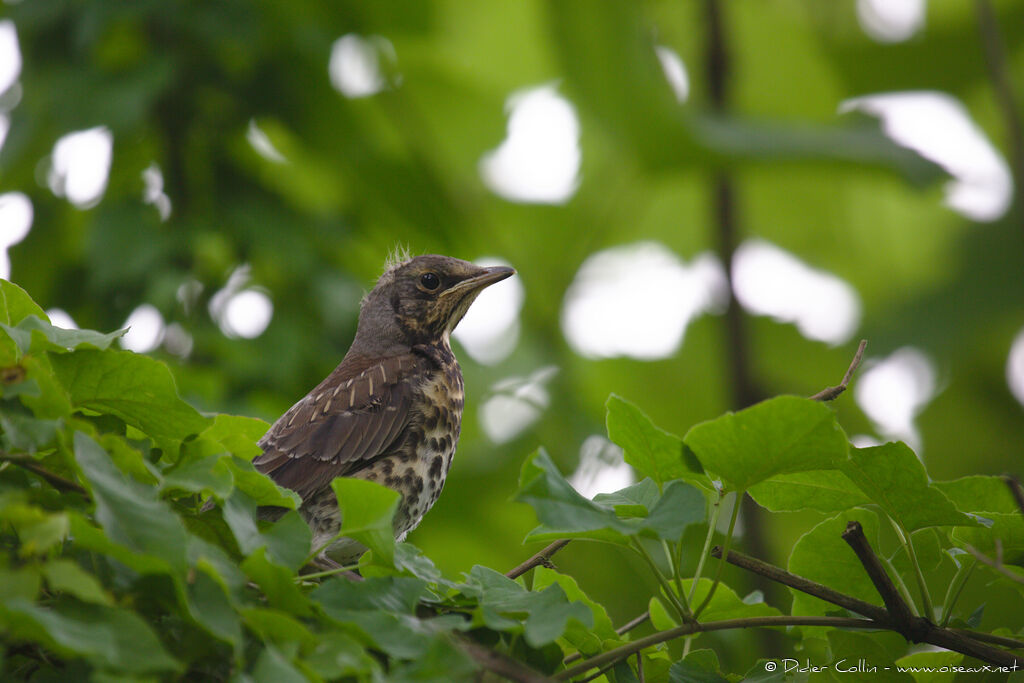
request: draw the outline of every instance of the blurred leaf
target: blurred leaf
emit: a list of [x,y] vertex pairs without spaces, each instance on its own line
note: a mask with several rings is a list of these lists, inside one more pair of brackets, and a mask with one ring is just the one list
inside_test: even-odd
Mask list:
[[87,572],[73,561],[66,559],[57,559],[47,562],[42,568],[42,572],[51,590],[55,592],[62,592],[72,595],[82,601],[112,606],[113,601],[94,575]]
[[226,457],[221,460],[233,476],[236,491],[244,493],[258,505],[284,507],[290,509],[297,509],[301,504],[301,500],[295,492],[277,485],[271,478],[255,469],[251,462],[237,457]]
[[312,533],[309,526],[297,511],[289,511],[260,533],[265,542],[268,554],[277,563],[289,568],[294,572],[302,567],[310,552]]
[[569,621],[564,636],[575,648],[590,657],[601,651],[603,645],[606,641],[620,639],[604,607],[590,598],[582,591],[573,577],[555,571],[539,565],[534,571],[532,590],[535,592],[544,590],[549,585],[556,584],[560,586],[569,601],[582,603],[590,609],[593,619],[593,627],[589,628],[573,620]]
[[[763,602],[746,602],[729,586],[720,582],[710,602],[701,614],[701,619],[707,621],[714,621],[748,617],[781,615],[781,611]],[[702,576],[694,593],[692,604],[701,605],[713,583],[711,579]],[[692,579],[683,582],[683,590],[685,594],[689,594]]]
[[342,517],[340,535],[360,542],[374,552],[374,559],[387,565],[394,565],[395,540],[393,520],[401,498],[400,494],[375,482],[359,479],[340,477],[331,481],[331,486],[337,498]]
[[80,347],[92,348],[102,350],[108,348],[113,341],[127,333],[127,328],[108,334],[104,334],[90,330],[66,329],[56,327],[37,316],[33,315],[23,319],[15,326],[0,324],[11,339],[15,341],[22,353],[38,353],[46,351],[53,351],[64,353]]
[[908,532],[930,526],[971,526],[979,524],[973,518],[957,510],[951,501],[938,489],[930,484],[924,468],[917,456],[903,443],[896,442],[874,447],[851,449],[850,460],[842,465],[842,470],[867,496]]
[[193,618],[212,635],[232,645],[236,650],[241,646],[243,637],[239,617],[220,584],[205,572],[196,572],[194,580],[188,584],[188,605]]
[[212,455],[193,460],[184,461],[174,468],[163,474],[162,491],[177,489],[195,493],[209,492],[221,499],[227,498],[233,489],[234,480],[223,455]]
[[775,475],[834,468],[848,458],[848,442],[831,409],[821,402],[790,396],[781,396],[760,403],[737,413],[729,413],[717,419],[699,424],[690,429],[684,440],[694,451],[706,470],[722,477],[728,486],[736,490],[744,490]]
[[177,571],[184,571],[186,534],[180,520],[169,505],[157,498],[155,489],[144,486],[126,478],[115,468],[106,452],[93,440],[81,432],[74,432],[74,457],[84,473],[96,505],[96,518],[110,539],[140,553],[161,558]]
[[289,662],[276,648],[268,645],[260,654],[251,675],[254,683],[307,683],[308,679]]
[[69,518],[63,511],[51,513],[39,507],[15,500],[4,500],[0,497],[0,519],[10,524],[17,532],[20,542],[19,554],[23,557],[45,553],[63,541],[69,532]]
[[244,460],[251,460],[263,452],[257,443],[270,426],[265,421],[255,418],[232,415],[218,414],[213,417],[213,422],[200,436],[217,441],[236,456]]
[[40,573],[33,567],[28,567],[17,569],[11,569],[0,566],[0,605],[4,605],[13,600],[33,601],[39,593],[41,581]]
[[[993,559],[1001,553],[1004,562],[1024,567],[1024,518],[1018,513],[985,513],[985,517],[993,522],[992,526],[958,527],[953,530],[952,539],[960,544],[968,544]],[[995,546],[998,540],[999,547]]]
[[609,439],[623,448],[625,460],[643,475],[651,478],[660,486],[666,482],[675,479],[682,479],[708,490],[712,488],[700,465],[696,460],[687,461],[685,448],[680,438],[659,428],[635,405],[612,393],[606,403],[606,425]]
[[715,671],[709,670],[697,663],[685,660],[674,663],[669,670],[669,679],[670,683],[726,683],[728,679],[723,677]]
[[8,448],[18,451],[33,453],[52,444],[59,423],[55,420],[41,420],[15,412],[9,412],[3,409],[0,413],[0,429],[2,429],[2,437]]
[[307,617],[311,611],[309,601],[296,584],[293,571],[270,561],[265,548],[260,547],[247,557],[241,564],[242,571],[261,588],[267,599],[269,606],[287,613]]
[[[22,288],[4,279],[0,279],[0,322],[6,327],[16,325],[28,316],[46,317],[43,311]],[[14,339],[7,336],[0,335],[0,366],[7,366],[16,362],[20,358],[21,353]]]
[[811,471],[776,475],[750,488],[748,492],[759,505],[774,512],[810,509],[826,513],[834,513],[868,503],[870,499],[840,470],[815,470]]
[[[849,632],[837,629],[828,632],[828,638],[836,665],[845,670],[850,668],[850,673],[859,672],[859,667],[862,661],[868,667],[868,671],[873,679],[896,683],[913,683],[914,679],[911,674],[897,671],[894,663],[894,659],[885,647],[884,640],[891,639],[891,634],[882,633],[877,634]],[[898,643],[905,652],[905,641]],[[836,669],[837,677],[842,675],[843,671]]]
[[896,660],[896,664],[904,668],[914,667],[920,669],[911,674],[917,683],[952,683],[957,675],[953,668],[962,664],[965,655],[957,652],[942,651],[938,652],[917,652],[902,657]]
[[57,377],[67,390],[74,406],[114,415],[156,438],[179,440],[204,430],[210,421],[178,397],[173,378],[164,363],[127,351],[80,350],[73,353],[53,355],[50,359]]
[[44,608],[16,598],[6,605],[7,612],[18,620],[12,626],[12,630],[20,637],[43,643],[61,653],[83,656],[100,668],[112,668],[130,673],[181,672],[181,664],[168,654],[148,624],[131,611],[85,603],[62,603],[52,608]]

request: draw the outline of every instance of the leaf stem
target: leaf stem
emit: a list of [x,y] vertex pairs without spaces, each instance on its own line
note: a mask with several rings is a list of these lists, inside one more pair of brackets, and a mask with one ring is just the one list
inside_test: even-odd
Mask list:
[[930,620],[934,619],[934,614],[931,597],[912,542],[910,535],[900,523],[889,518],[898,536],[905,547],[912,565],[914,569],[920,592],[923,608],[923,616]]
[[942,614],[940,619],[939,626],[943,628],[947,626],[952,614],[952,610],[973,571],[977,565],[977,561],[973,558],[969,562],[964,558],[951,582],[944,598]]
[[728,556],[735,526],[741,505],[742,497],[746,491],[738,491],[735,497],[729,525],[726,537],[723,546],[722,558],[719,561],[715,573],[715,577],[707,595],[701,604],[694,612],[694,618],[697,618],[710,602],[715,592],[720,581],[722,572],[726,562],[725,558]]
[[675,592],[664,575],[658,567],[651,556],[638,537],[633,540],[633,547],[639,552],[646,562],[659,583],[663,591],[677,612],[681,621],[686,622],[692,622],[694,618],[688,606],[685,602],[685,598],[681,593],[677,596]]
[[709,551],[718,522],[722,506],[722,502],[724,495],[719,491],[718,496],[718,500],[712,504],[712,512],[704,545],[699,557],[698,562],[688,596],[690,603],[694,600],[695,592],[704,567],[705,559],[709,555]]

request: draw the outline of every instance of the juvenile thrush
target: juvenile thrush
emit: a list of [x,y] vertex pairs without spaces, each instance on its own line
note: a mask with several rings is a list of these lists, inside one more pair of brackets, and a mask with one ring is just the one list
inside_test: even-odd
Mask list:
[[[354,477],[380,482],[403,496],[393,522],[396,539],[403,540],[436,501],[446,480],[459,437],[464,398],[462,373],[448,339],[481,290],[516,273],[512,268],[499,266],[486,268],[447,256],[425,255],[390,265],[361,304],[357,331],[351,347],[336,369],[273,424],[259,443],[264,452],[254,460],[255,466],[282,486],[293,490],[302,498],[300,512],[313,531],[312,548],[320,548],[337,535],[342,520],[330,482],[336,477]],[[351,564],[366,550],[354,540],[342,537],[318,556],[316,563],[322,567]],[[269,510],[262,513],[264,517],[275,515]]]

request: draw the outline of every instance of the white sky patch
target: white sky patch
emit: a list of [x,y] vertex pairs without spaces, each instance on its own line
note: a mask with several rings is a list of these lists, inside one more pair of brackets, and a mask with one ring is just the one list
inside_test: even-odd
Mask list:
[[856,9],[859,22],[865,33],[877,42],[890,43],[902,42],[912,37],[922,29],[925,23],[926,9],[926,0],[857,0]]
[[843,280],[825,271],[810,267],[790,253],[766,241],[751,239],[741,244],[735,253],[732,268],[733,284],[737,299],[749,312],[770,316],[779,321],[793,323],[806,338],[839,345],[850,339],[859,325],[861,310],[860,300],[854,288]]
[[52,325],[65,329],[79,329],[77,325],[69,313],[62,309],[58,308],[51,308],[45,312]]
[[0,94],[5,92],[16,83],[20,75],[22,64],[22,60],[18,41],[16,28],[12,20],[2,20],[0,24]]
[[166,221],[170,216],[172,208],[170,199],[164,191],[164,181],[161,169],[157,164],[153,163],[142,172],[144,185],[143,198],[144,202],[153,205],[157,210],[162,221]]
[[580,459],[576,470],[568,478],[569,483],[583,496],[589,499],[600,493],[612,493],[635,483],[635,475],[631,466],[625,463],[622,449],[600,435],[593,435],[585,439],[580,449]]
[[1006,162],[971,118],[969,113],[959,100],[945,93],[932,91],[916,91],[868,95],[847,100],[841,103],[839,111],[859,110],[879,117],[886,134],[897,143],[910,148],[944,168],[954,177],[946,186],[945,204],[967,218],[977,221],[994,221],[1003,216],[1012,202],[1013,180]]
[[365,37],[355,34],[347,34],[333,42],[328,68],[331,83],[340,92],[348,98],[359,98],[371,96],[383,90],[388,84],[381,70],[381,58],[388,59],[393,65],[397,60],[393,45],[385,38],[378,36]]
[[65,197],[78,208],[89,208],[99,201],[106,187],[112,159],[113,136],[107,127],[99,127],[70,133],[60,138],[54,145],[48,179],[48,185],[55,195]]
[[20,192],[11,192],[0,195],[0,278],[10,279],[10,261],[8,253],[8,249],[25,238],[30,230],[33,219],[33,206],[28,196]]
[[580,127],[574,108],[566,99],[558,94],[554,86],[547,85],[518,92],[510,96],[505,106],[509,116],[506,139],[495,149],[488,152],[480,159],[479,170],[483,181],[492,191],[508,200],[527,203],[560,204],[568,200],[578,188],[582,153],[579,145]]
[[[493,365],[507,358],[515,348],[520,332],[519,315],[524,299],[524,288],[519,277],[515,275],[483,290],[455,330],[453,335],[473,359],[485,365]],[[474,262],[481,266],[509,266],[508,262],[494,258],[482,258]]]
[[261,157],[275,163],[287,163],[287,158],[275,147],[273,143],[267,135],[259,126],[254,119],[251,119],[247,129],[246,138],[250,145]]
[[921,448],[921,437],[915,425],[915,418],[932,399],[937,391],[936,371],[931,360],[920,350],[910,347],[905,347],[895,351],[886,358],[868,362],[855,387],[855,399],[863,411],[874,423],[879,434],[888,439],[898,439],[904,441],[916,451]]
[[273,304],[269,296],[260,289],[248,286],[251,270],[247,263],[237,267],[231,274],[226,285],[211,296],[209,304],[209,313],[224,335],[235,339],[239,337],[249,339],[258,337],[265,331],[273,316]]
[[570,345],[581,355],[594,358],[624,356],[653,361],[673,355],[682,344],[687,324],[701,313],[719,310],[725,301],[725,275],[717,259],[708,253],[699,255],[687,265],[665,246],[655,242],[642,242],[607,249],[593,254],[582,264],[566,294],[561,317],[562,329]]
[[669,47],[663,46],[657,46],[655,50],[667,80],[678,102],[683,103],[688,99],[689,89],[689,79],[684,63],[677,53]]
[[1012,343],[1007,362],[1006,371],[1008,385],[1012,393],[1019,402],[1024,406],[1024,328],[1018,334]]
[[479,415],[482,428],[490,440],[497,444],[505,443],[513,439],[535,422],[549,405],[550,398],[545,384],[558,372],[555,366],[547,366],[536,371],[527,377],[510,377],[500,381],[493,388],[494,394],[481,405]]
[[149,304],[142,304],[131,313],[123,326],[130,328],[119,340],[122,347],[137,353],[144,353],[154,350],[161,342],[165,332],[164,320],[159,310]]

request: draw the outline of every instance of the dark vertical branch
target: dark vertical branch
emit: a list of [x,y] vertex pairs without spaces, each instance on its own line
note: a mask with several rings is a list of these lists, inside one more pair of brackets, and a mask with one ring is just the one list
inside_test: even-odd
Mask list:
[[[726,357],[730,387],[731,408],[738,409],[754,404],[762,398],[751,374],[749,336],[745,317],[736,300],[732,284],[731,265],[740,237],[735,184],[727,169],[718,168],[713,179],[713,211],[715,226],[717,255],[725,270],[728,283],[728,298],[724,316]],[[705,58],[707,80],[712,110],[718,115],[728,111],[728,89],[731,70],[724,3],[719,0],[705,0],[708,35]],[[771,549],[766,544],[762,512],[749,496],[744,496],[741,503],[744,529],[744,544],[752,554],[762,557],[772,557]],[[777,585],[765,580],[759,580],[756,586],[771,600],[778,599]],[[773,638],[776,634],[766,631],[764,638]]]
[[1010,159],[1015,189],[1015,202],[1017,211],[1024,211],[1024,124],[1018,109],[1007,64],[1006,52],[995,15],[989,0],[975,0],[975,10],[987,67],[993,86],[997,103],[1005,122],[1010,148]]

